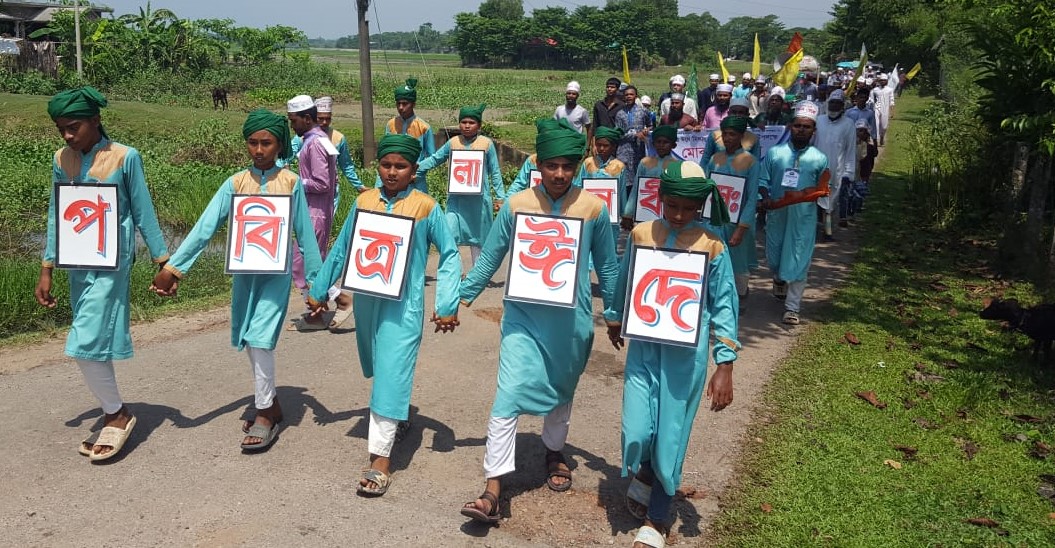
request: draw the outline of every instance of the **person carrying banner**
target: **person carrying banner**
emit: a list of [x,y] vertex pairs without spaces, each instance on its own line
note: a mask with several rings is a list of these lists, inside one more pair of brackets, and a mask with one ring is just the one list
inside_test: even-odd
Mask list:
[[709,130],[718,128],[722,119],[728,114],[733,88],[732,84],[718,84],[715,96],[715,101],[707,110],[703,116],[701,121],[704,129]]
[[448,141],[437,152],[417,164],[417,178],[419,190],[427,172],[448,161],[452,150],[469,150],[484,151],[481,193],[477,195],[448,195],[446,207],[446,218],[450,231],[459,246],[469,246],[472,264],[476,263],[493,222],[494,211],[506,198],[506,192],[501,173],[496,147],[490,138],[480,135],[482,116],[487,105],[461,107],[459,114],[460,135]]
[[[575,279],[576,297],[572,308],[509,300],[505,300],[501,328],[497,389],[489,421],[484,468],[486,487],[480,497],[462,506],[461,514],[483,523],[496,523],[500,517],[499,500],[502,477],[515,469],[515,445],[518,417],[524,414],[545,416],[541,438],[547,450],[545,460],[548,487],[555,491],[567,491],[572,485],[571,473],[562,451],[568,434],[574,393],[591,351],[594,333],[590,272],[581,262]],[[460,290],[463,305],[470,306],[502,263],[509,249],[518,213],[552,215],[579,219],[583,223],[576,262],[592,259],[605,308],[611,308],[618,269],[607,208],[602,200],[572,184],[586,149],[586,139],[564,121],[540,120],[536,148],[542,179],[541,186],[514,194],[501,208],[478,263],[464,278]]]
[[790,129],[790,141],[771,147],[763,161],[759,181],[759,190],[763,198],[761,206],[767,210],[766,231],[766,250],[767,264],[773,275],[773,295],[785,301],[785,310],[782,319],[785,324],[799,325],[799,313],[816,239],[816,199],[827,194],[831,175],[826,154],[810,144],[816,129],[818,107],[811,101],[799,102]]
[[677,127],[668,125],[659,125],[652,133],[652,142],[657,156],[647,156],[639,163],[632,184],[631,190],[622,212],[621,227],[626,230],[631,230],[634,226],[640,190],[639,186],[642,178],[659,178],[670,163],[677,159],[671,154],[677,141]]
[[370,405],[368,444],[370,466],[364,472],[356,491],[365,496],[384,495],[392,482],[390,453],[399,436],[409,428],[409,410],[416,363],[421,342],[424,316],[425,270],[431,245],[439,251],[439,264],[436,277],[435,309],[431,320],[439,331],[453,331],[458,324],[458,286],[462,272],[456,242],[438,204],[429,195],[411,187],[418,170],[416,164],[420,154],[420,141],[406,134],[385,135],[379,142],[377,156],[382,185],[358,196],[331,250],[319,271],[310,294],[310,301],[317,315],[324,310],[325,288],[338,281],[350,261],[359,269],[359,257],[349,257],[358,211],[383,213],[413,218],[413,233],[406,265],[402,298],[397,300],[356,292],[352,296],[357,333],[356,342],[360,364],[365,378],[373,378]]
[[[72,321],[65,344],[65,354],[76,360],[88,387],[100,403],[103,413],[103,428],[79,443],[78,452],[96,462],[112,458],[120,452],[137,421],[119,394],[113,361],[132,358],[133,352],[130,327],[129,285],[136,247],[135,230],[139,231],[154,263],[164,265],[169,256],[146,183],[141,156],[135,149],[110,140],[101,123],[100,109],[107,106],[106,98],[94,87],[87,86],[55,94],[48,103],[47,111],[67,146],[55,152],[53,159],[50,197],[47,212],[45,247],[34,297],[41,306],[54,309],[58,302],[52,294],[52,273],[58,258],[58,227],[55,184],[116,184],[117,203],[108,206],[117,210],[117,270],[77,269],[68,272]],[[97,220],[94,225],[103,232],[103,223]]]
[[[305,275],[311,281],[321,264],[321,258],[314,235],[315,230],[299,176],[275,163],[278,158],[288,158],[290,151],[289,127],[286,119],[263,108],[248,114],[242,131],[253,166],[234,174],[222,184],[168,263],[155,276],[151,289],[161,296],[175,296],[181,281],[210,242],[216,232],[227,229],[234,195],[291,195],[292,232],[296,235],[296,243],[304,259]],[[273,274],[234,274],[232,282],[231,321],[231,343],[238,351],[245,349],[254,376],[255,392],[254,402],[255,416],[244,424],[241,448],[246,451],[259,451],[271,447],[283,417],[280,404],[276,397],[275,350],[287,310],[291,289],[292,271]],[[279,231],[275,230],[270,237],[275,238]]]
[[758,266],[757,254],[755,248],[755,223],[759,176],[761,168],[761,162],[756,155],[747,150],[744,144],[748,136],[754,136],[747,129],[747,121],[745,117],[731,116],[722,121],[720,131],[723,148],[711,156],[704,169],[710,178],[714,174],[722,174],[745,178],[745,182],[739,215],[739,221],[735,224],[726,224],[716,228],[723,241],[727,246],[735,278],[736,289],[742,306],[748,295],[750,270]]
[[[634,539],[634,546],[662,548],[671,525],[671,503],[681,482],[682,470],[694,419],[704,393],[710,358],[717,364],[706,390],[713,411],[722,411],[733,401],[733,363],[737,358],[738,301],[731,262],[727,248],[720,238],[697,220],[697,212],[708,199],[712,200],[713,222],[721,223],[728,220],[722,199],[714,182],[706,177],[701,166],[692,162],[676,161],[669,165],[661,177],[660,195],[664,204],[663,219],[640,224],[631,232],[628,244],[709,253],[704,301],[699,303],[698,342],[694,347],[633,340],[628,343],[624,382],[621,428],[622,440],[622,475],[635,474],[625,498],[628,508],[634,516],[645,521]],[[628,249],[622,260],[613,306],[605,311],[609,339],[617,350],[625,343],[620,334],[626,300],[632,256]],[[715,343],[711,345],[712,324]],[[750,154],[743,153],[745,157],[754,160]]]

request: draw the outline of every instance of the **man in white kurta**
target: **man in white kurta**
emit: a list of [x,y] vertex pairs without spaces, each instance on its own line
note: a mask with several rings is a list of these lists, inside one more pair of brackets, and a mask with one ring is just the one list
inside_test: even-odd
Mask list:
[[831,194],[818,200],[818,205],[824,209],[824,241],[833,240],[832,232],[833,214],[836,209],[840,186],[852,184],[856,165],[856,133],[854,120],[844,115],[845,109],[845,96],[843,90],[835,90],[828,99],[826,115],[818,117],[814,145],[826,155],[832,175]]
[[895,102],[895,87],[890,85],[888,76],[885,74],[881,74],[878,79],[878,83],[875,88],[871,90],[870,99],[873,104],[875,112],[876,124],[878,136],[878,146],[885,146],[885,137]]

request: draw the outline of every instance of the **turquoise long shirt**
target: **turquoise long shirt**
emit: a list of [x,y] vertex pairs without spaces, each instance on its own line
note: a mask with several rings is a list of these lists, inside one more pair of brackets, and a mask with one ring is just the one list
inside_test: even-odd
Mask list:
[[[706,140],[704,150],[699,162],[701,166],[706,166],[714,154],[726,151],[721,135],[721,129],[711,131]],[[759,139],[754,133],[748,131],[743,134],[741,143],[741,147],[749,152],[758,159],[761,159],[761,147]]]
[[668,155],[661,158],[660,157],[650,156],[643,158],[639,163],[632,184],[632,190],[629,197],[625,202],[623,212],[623,216],[631,219],[635,218],[639,196],[639,183],[641,178],[659,178],[670,163],[677,160],[673,155]]
[[[146,183],[141,156],[136,149],[103,138],[85,154],[67,147],[58,150],[53,157],[52,182],[81,184],[108,183],[117,185],[118,236],[119,248],[118,269],[114,271],[90,270],[68,270],[73,318],[65,346],[65,354],[73,358],[97,361],[118,360],[132,357],[133,350],[130,332],[130,309],[129,305],[130,273],[136,250],[135,230],[139,231],[154,262],[159,264],[168,260],[169,256]],[[56,259],[56,238],[55,195],[53,186],[47,212],[47,227],[45,248],[42,258],[42,267],[53,267]]]
[[452,145],[461,150],[485,150],[482,190],[481,195],[448,195],[446,217],[450,231],[459,245],[481,246],[486,239],[493,223],[494,211],[492,196],[492,190],[496,199],[504,201],[506,196],[496,149],[492,141],[487,137],[479,135],[469,142],[460,136],[447,142],[435,153],[419,163],[417,174],[418,183],[422,184],[428,171],[447,162],[451,154]]
[[[724,151],[714,154],[704,167],[706,174],[718,173],[746,178],[743,195],[742,208],[738,224],[729,223],[715,230],[721,237],[728,249],[734,274],[745,274],[758,265],[756,249],[756,236],[755,221],[757,209],[758,182],[762,163],[751,153],[741,148],[730,154]],[[745,231],[742,241],[738,246],[729,246],[729,240],[738,227],[744,227]]]
[[[806,281],[816,239],[816,201],[794,204],[767,212],[766,226],[766,254],[768,266],[775,278],[787,282]],[[770,199],[774,201],[779,200],[786,190],[800,190],[817,186],[823,176],[830,177],[827,156],[813,145],[797,151],[789,141],[771,148],[762,164],[759,180],[759,186],[768,190]],[[786,189],[781,185],[786,169],[799,169],[799,175],[796,187]]]
[[[217,231],[227,228],[233,194],[292,195],[292,231],[296,237],[296,244],[304,258],[306,278],[310,280],[321,266],[321,259],[301,182],[298,176],[287,169],[277,167],[264,171],[251,167],[233,175],[220,186],[199,218],[164,268],[180,278],[185,276]],[[236,274],[232,276],[231,327],[231,344],[240,351],[247,345],[254,348],[274,349],[283,328],[291,290],[292,274],[292,268],[288,274]],[[292,245],[287,252],[292,254]]]
[[538,170],[537,159],[537,154],[531,154],[526,158],[521,167],[508,189],[507,195],[511,196],[517,193],[530,188],[530,172],[534,170]]
[[[575,186],[583,187],[583,179],[596,179],[613,178],[617,180],[616,192],[617,196],[616,211],[624,211],[626,207],[627,195],[625,191],[627,174],[626,165],[613,155],[607,161],[603,161],[598,155],[593,155],[583,161],[574,182]],[[613,240],[617,239],[619,235],[619,223],[615,222],[613,226]]]
[[[405,119],[398,115],[389,120],[385,127],[385,135],[394,134],[402,134],[409,135],[417,139],[421,145],[421,152],[419,156],[418,163],[427,158],[436,152],[435,139],[430,125],[415,115]],[[412,186],[423,193],[428,194],[427,182],[422,178],[417,178]],[[378,173],[375,184],[377,188],[381,188],[381,181]]]
[[[584,263],[578,271],[576,307],[570,308],[506,300],[502,319],[497,390],[491,416],[509,418],[523,414],[546,415],[558,406],[572,401],[574,393],[591,351],[594,336],[593,309],[589,270]],[[602,200],[580,189],[572,187],[556,201],[540,188],[525,190],[510,197],[500,210],[477,263],[462,282],[460,292],[462,301],[470,305],[499,268],[508,251],[517,212],[575,217],[584,220],[580,260],[585,261],[588,253],[595,267],[605,309],[612,305],[618,267],[607,210]]]
[[[664,219],[638,224],[631,233],[628,244],[702,251],[710,253],[705,306],[700,306],[699,326],[701,330],[698,344],[695,348],[632,340],[628,343],[624,382],[622,417],[622,476],[638,471],[642,462],[650,462],[660,486],[669,495],[673,496],[681,481],[682,469],[693,422],[705,387],[709,359],[713,356],[715,363],[733,362],[737,359],[738,300],[729,256],[722,241],[697,221],[675,232]],[[608,322],[622,322],[632,254],[629,248],[623,257],[614,305],[604,313]]]
[[443,318],[455,315],[458,309],[458,286],[461,276],[461,264],[456,245],[437,203],[429,196],[414,189],[408,189],[389,199],[381,189],[371,189],[358,196],[310,291],[311,298],[319,302],[326,301],[328,288],[338,281],[345,269],[357,210],[381,212],[415,218],[413,234],[402,300],[397,301],[359,293],[352,294],[359,359],[365,378],[374,378],[370,404],[371,410],[379,415],[397,420],[407,420],[414,374],[423,331],[425,271],[430,245],[435,245],[440,256],[436,285],[435,313]]

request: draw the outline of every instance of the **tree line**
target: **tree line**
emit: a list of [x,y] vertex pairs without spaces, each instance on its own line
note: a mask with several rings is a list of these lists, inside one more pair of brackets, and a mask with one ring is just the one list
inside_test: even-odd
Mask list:
[[[454,50],[451,41],[452,31],[442,32],[435,30],[430,21],[419,26],[418,31],[383,32],[370,35],[371,47],[376,49],[399,50],[427,53],[448,53]],[[358,33],[334,39],[314,38],[308,40],[308,44],[313,47],[348,49],[359,49],[359,38]]]

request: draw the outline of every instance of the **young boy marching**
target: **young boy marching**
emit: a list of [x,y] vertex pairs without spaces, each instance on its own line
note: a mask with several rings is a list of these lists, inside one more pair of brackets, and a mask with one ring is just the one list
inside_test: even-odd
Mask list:
[[[417,80],[412,78],[406,80],[404,85],[397,87],[394,92],[395,105],[397,110],[397,115],[390,119],[385,127],[385,134],[405,134],[417,139],[421,145],[421,155],[417,162],[419,163],[436,152],[434,136],[430,125],[425,121],[416,115],[415,110],[417,98]],[[423,178],[415,182],[414,187],[424,193],[428,194],[427,184]],[[379,175],[375,186],[379,187],[382,183]]]
[[[717,187],[696,163],[678,161],[668,166],[661,178],[660,195],[664,206],[662,219],[637,225],[630,234],[628,249],[623,258],[614,305],[605,312],[611,342],[618,350],[624,342],[620,334],[624,307],[637,305],[626,302],[633,246],[709,253],[704,289],[699,303],[698,340],[696,347],[632,340],[627,349],[622,412],[622,474],[635,473],[627,494],[628,510],[644,522],[634,540],[634,547],[663,548],[671,526],[670,511],[672,501],[681,481],[682,469],[694,419],[704,392],[709,360],[712,356],[717,365],[706,391],[713,411],[721,411],[733,400],[732,371],[737,349],[737,296],[729,254],[721,239],[697,221],[697,212],[710,196],[715,220],[719,224],[728,219]],[[715,341],[711,348],[711,325]]]
[[[242,131],[253,166],[234,174],[223,183],[169,262],[155,277],[152,288],[161,296],[174,296],[181,281],[217,231],[227,227],[235,195],[291,196],[292,231],[303,257],[306,276],[310,281],[322,262],[314,236],[315,232],[300,178],[293,172],[276,165],[277,158],[288,158],[290,147],[289,127],[286,118],[261,108],[249,114]],[[253,373],[255,389],[254,406],[257,414],[241,428],[245,435],[240,445],[244,451],[259,451],[269,448],[275,439],[283,414],[276,396],[275,349],[287,310],[293,274],[291,269],[280,273],[233,274],[231,309],[231,344],[238,350],[245,349]],[[278,229],[273,229],[272,238],[277,238]]]
[[662,125],[655,128],[652,132],[652,143],[657,156],[647,156],[639,162],[632,184],[632,189],[622,213],[622,228],[626,230],[632,229],[635,223],[635,219],[640,190],[639,185],[642,178],[659,178],[667,167],[677,159],[671,154],[677,141],[677,128],[669,125]]
[[52,176],[53,187],[47,212],[47,236],[35,298],[43,307],[54,308],[58,303],[52,295],[52,271],[58,263],[60,219],[57,215],[57,185],[116,185],[116,204],[97,203],[96,213],[89,214],[74,201],[61,216],[67,221],[79,218],[83,230],[99,230],[102,243],[109,211],[116,210],[116,249],[99,250],[116,254],[116,269],[71,269],[68,273],[73,318],[65,346],[65,354],[77,361],[88,387],[99,401],[104,413],[102,430],[91,435],[80,444],[78,451],[94,462],[110,459],[120,452],[136,422],[119,393],[113,361],[132,358],[133,352],[130,330],[129,284],[136,248],[135,230],[139,231],[154,262],[163,265],[169,256],[145,180],[142,160],[136,149],[110,141],[101,123],[100,108],[107,106],[107,99],[91,86],[58,93],[49,101],[47,111],[67,145],[54,154]]
[[375,212],[413,219],[413,226],[402,297],[398,300],[357,292],[353,292],[353,304],[357,333],[356,341],[360,363],[365,377],[374,379],[371,395],[368,437],[369,465],[359,482],[358,493],[369,496],[382,496],[392,483],[390,454],[399,432],[409,427],[409,412],[415,367],[422,338],[425,274],[430,245],[436,247],[440,255],[436,286],[436,308],[432,318],[437,331],[452,332],[457,325],[458,285],[461,278],[461,265],[456,245],[438,205],[430,196],[411,187],[418,169],[417,162],[421,150],[420,141],[407,135],[385,135],[379,143],[377,157],[382,186],[368,191],[358,196],[310,291],[310,303],[316,307],[316,315],[323,311],[328,288],[341,277],[347,263],[352,262],[358,267],[363,255],[370,261],[371,251],[349,258],[349,252],[356,228],[357,212]]

